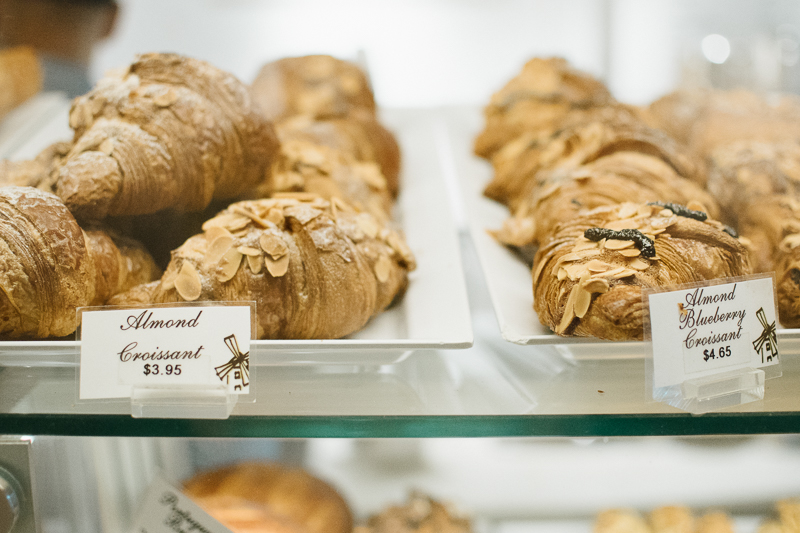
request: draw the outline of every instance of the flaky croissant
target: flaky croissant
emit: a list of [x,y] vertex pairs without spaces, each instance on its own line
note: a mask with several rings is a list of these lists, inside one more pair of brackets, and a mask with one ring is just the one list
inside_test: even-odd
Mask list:
[[307,115],[316,118],[325,118],[346,116],[355,110],[364,110],[374,115],[376,107],[373,94],[368,79],[362,70],[353,63],[326,55],[314,55],[283,58],[263,65],[250,87],[254,99],[269,119],[275,121],[298,115]]
[[200,211],[214,198],[233,198],[254,188],[265,179],[279,145],[273,127],[253,104],[247,87],[231,75],[201,61],[172,54],[146,54],[138,57],[125,72],[102,79],[92,91],[74,101],[70,114],[70,125],[75,132],[74,145],[60,166],[56,192],[79,218],[100,219],[110,216],[146,214],[169,208],[181,211]]
[[159,282],[139,287],[112,300],[115,304],[136,303],[163,303],[207,300],[256,302],[258,338],[275,339],[302,339],[337,338],[350,334],[364,326],[371,317],[386,308],[407,285],[407,273],[415,268],[414,258],[400,234],[385,228],[373,215],[358,212],[336,198],[329,202],[317,196],[303,194],[292,198],[273,198],[235,203],[203,225],[204,233],[194,236],[173,252],[172,260]]
[[60,199],[52,194],[28,187],[0,186],[0,323],[0,337],[7,339],[60,337],[74,332],[77,326],[76,308],[104,304],[113,295],[155,278],[158,270],[149,254],[136,242],[109,234],[101,230],[82,230]]
[[713,218],[718,218],[719,210],[713,197],[697,184],[680,176],[673,167],[658,157],[635,151],[619,151],[571,169],[567,168],[542,171],[537,175],[537,185],[519,205],[513,214],[495,234],[496,238],[506,244],[521,247],[542,242],[551,234],[557,225],[591,209],[625,202],[644,203],[654,201],[665,201],[686,205],[706,212]]
[[697,281],[745,275],[752,272],[745,246],[723,224],[707,218],[705,213],[689,210],[673,204],[659,205],[625,203],[614,206],[598,208],[557,227],[553,235],[537,251],[533,269],[534,306],[541,322],[561,336],[590,336],[610,340],[641,340],[643,336],[643,315],[642,289],[668,287]]
[[590,75],[574,69],[562,58],[533,58],[526,63],[518,75],[513,78],[500,90],[492,95],[490,102],[484,109],[485,126],[475,140],[474,150],[477,155],[489,159],[504,145],[524,133],[531,132],[551,134],[559,129],[560,124],[571,110],[613,104],[614,100],[604,84]]
[[319,144],[300,139],[288,139],[281,143],[280,152],[274,164],[270,179],[257,190],[258,196],[265,197],[278,193],[299,192],[314,194],[329,200],[336,198],[342,199],[359,210],[368,212],[381,221],[390,220],[392,212],[393,200],[387,187],[386,180],[377,164],[370,162],[361,162],[345,152]]
[[357,110],[345,116],[317,119],[307,115],[297,115],[275,124],[280,141],[301,140],[336,149],[349,155],[361,162],[373,162],[377,164],[385,178],[389,192],[396,198],[399,191],[399,179],[401,156],[399,145],[391,132],[382,125],[372,113]]

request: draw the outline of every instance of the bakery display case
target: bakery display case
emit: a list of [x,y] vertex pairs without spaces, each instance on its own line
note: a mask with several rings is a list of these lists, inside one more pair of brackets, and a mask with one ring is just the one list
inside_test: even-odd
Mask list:
[[[160,251],[162,302],[204,300],[213,277],[224,284],[237,276],[285,276],[284,252],[249,231],[285,235],[314,220],[341,226],[352,242],[384,247],[364,260],[379,286],[391,278],[387,257],[410,271],[400,297],[361,328],[326,338],[267,338],[268,319],[254,318],[249,349],[228,348],[237,358],[247,352],[248,393],[240,395],[220,386],[134,385],[118,397],[86,399],[82,332],[0,344],[0,531],[143,531],[149,492],[161,481],[186,490],[235,532],[243,515],[266,524],[261,503],[242,503],[244,489],[222,504],[189,480],[236,462],[256,479],[254,461],[301,469],[331,484],[343,498],[353,521],[343,529],[391,528],[374,515],[423,529],[424,517],[438,516],[430,529],[509,533],[528,531],[603,531],[603,520],[629,520],[641,531],[657,531],[652,512],[667,506],[683,518],[721,510],[734,531],[755,531],[786,509],[777,505],[799,495],[800,330],[783,326],[774,331],[781,367],[748,389],[700,399],[712,405],[696,414],[652,396],[653,342],[559,335],[540,321],[533,304],[530,251],[501,245],[491,232],[503,226],[509,210],[483,193],[494,172],[490,159],[476,156],[476,141],[486,124],[485,106],[531,57],[562,57],[626,105],[639,109],[678,88],[746,89],[760,95],[797,93],[800,10],[789,2],[691,2],[586,0],[557,3],[506,0],[494,4],[336,2],[150,2],[120,2],[115,33],[96,47],[88,76],[105,89],[79,100],[48,88],[18,104],[0,120],[0,155],[6,165],[35,160],[54,143],[80,137],[95,121],[122,114],[113,106],[139,90],[151,107],[123,108],[152,125],[185,87],[162,90],[147,65],[135,55],[166,50],[224,71],[226,88],[252,83],[266,65],[283,58],[326,53],[358,66],[374,95],[378,124],[395,138],[401,157],[397,185],[375,184],[368,162],[337,159],[308,147],[306,115],[290,126],[278,106],[271,110],[281,142],[265,151],[284,151],[271,192],[282,209],[315,209],[309,218],[252,204],[218,215],[227,205],[213,203],[202,215],[203,253],[224,262],[233,249],[236,268],[222,277],[213,268],[194,284],[178,260],[203,274],[206,264],[177,243]],[[334,195],[319,201],[305,195],[344,160],[394,200],[388,215],[370,211],[370,222],[346,222],[357,210]],[[110,158],[118,148],[104,139],[50,154],[60,180],[82,164],[75,155],[82,150]],[[286,108],[328,104],[331,90],[315,80],[313,89],[287,88]],[[138,228],[170,239],[192,215],[169,216]],[[353,296],[329,295],[353,306],[333,314],[343,322],[363,309]],[[194,134],[201,129],[205,102],[194,95],[192,121]],[[191,171],[201,175],[223,158],[216,155]],[[318,235],[305,239],[318,249],[335,246]],[[80,220],[94,206],[69,204]],[[196,202],[192,190],[178,194],[175,202]],[[95,381],[117,381],[116,367]],[[166,193],[142,203],[146,210],[167,197]],[[632,514],[608,516],[601,513],[625,508]],[[323,110],[327,121],[341,111],[336,107]],[[267,90],[266,108],[281,98]],[[384,200],[364,200],[368,210]],[[105,73],[131,64],[124,74]],[[192,163],[208,154],[198,148]]]

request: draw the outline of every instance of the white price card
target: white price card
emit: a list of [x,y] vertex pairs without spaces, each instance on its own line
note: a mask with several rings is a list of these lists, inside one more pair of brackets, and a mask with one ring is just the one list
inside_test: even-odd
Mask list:
[[105,399],[130,397],[134,387],[163,386],[226,387],[229,394],[247,394],[249,390],[249,360],[251,329],[251,307],[247,305],[194,305],[190,306],[157,306],[141,308],[82,310],[81,333],[80,399]]
[[745,368],[758,368],[779,363],[776,328],[775,296],[772,277],[754,277],[718,284],[700,285],[673,291],[649,293],[648,300],[653,356],[653,388],[659,388],[680,385],[687,380]]
[[141,503],[131,533],[230,533],[229,529],[225,527],[209,515],[189,498],[161,478],[157,477],[149,487]]

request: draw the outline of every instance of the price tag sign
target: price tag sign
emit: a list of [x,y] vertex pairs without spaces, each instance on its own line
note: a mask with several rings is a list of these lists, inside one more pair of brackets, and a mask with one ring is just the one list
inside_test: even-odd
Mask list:
[[161,478],[157,477],[148,489],[141,503],[131,533],[166,533],[185,532],[208,533],[230,533],[230,531],[207,513],[190,499]]
[[82,310],[81,333],[80,399],[105,399],[130,397],[133,387],[162,386],[226,386],[230,394],[247,394],[249,390],[249,360],[251,329],[251,307],[247,305],[217,305],[193,306],[158,306],[141,308]]
[[688,379],[701,378],[738,369],[762,367],[777,364],[779,360],[774,288],[772,277],[756,277],[718,284],[710,284],[666,292],[653,292],[648,295],[648,302],[653,352],[653,388],[659,388],[680,385]]

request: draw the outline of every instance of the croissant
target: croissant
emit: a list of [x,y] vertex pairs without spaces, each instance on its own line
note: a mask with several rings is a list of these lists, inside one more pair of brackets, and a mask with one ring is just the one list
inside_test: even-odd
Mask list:
[[477,155],[489,159],[506,143],[527,132],[532,132],[552,134],[559,128],[559,124],[571,110],[612,104],[614,100],[603,83],[588,74],[575,70],[562,58],[533,58],[526,63],[519,74],[513,78],[499,91],[492,95],[490,102],[484,110],[485,126],[475,140],[474,151]]
[[354,64],[328,55],[310,55],[306,56],[284,58],[265,64],[258,73],[251,86],[251,91],[254,99],[270,120],[277,121],[296,115],[309,115],[315,118],[340,117],[360,109],[374,115],[376,107],[373,94],[368,79],[362,70]]
[[157,277],[158,270],[149,254],[137,243],[98,229],[83,231],[60,199],[52,194],[28,187],[0,186],[0,262],[0,336],[7,339],[61,337],[74,332],[77,326],[76,308],[104,304],[113,295]]
[[36,94],[42,89],[43,75],[41,67],[33,49],[23,46],[19,46],[0,50],[0,119],[12,110]]
[[204,233],[192,237],[173,253],[172,259],[160,281],[139,287],[112,299],[114,304],[137,303],[163,303],[206,300],[256,302],[258,338],[277,339],[304,339],[339,338],[362,328],[372,316],[386,308],[405,288],[409,271],[415,268],[413,255],[399,234],[383,227],[377,219],[368,213],[359,213],[338,198],[328,201],[309,193],[293,197],[273,198],[235,203],[203,225]]
[[17,161],[5,160],[0,160],[0,185],[31,186],[49,192],[54,192],[55,181],[57,177],[55,170],[71,148],[71,142],[57,142],[45,148],[33,160],[21,160]]
[[346,153],[329,147],[302,140],[288,139],[281,143],[280,152],[272,169],[271,178],[257,190],[258,196],[265,197],[278,193],[301,192],[319,195],[326,199],[339,198],[362,211],[367,211],[381,221],[387,221],[392,214],[393,199],[387,187],[386,180],[376,164],[369,162],[359,162]]
[[596,209],[558,226],[553,234],[537,251],[533,268],[534,307],[541,322],[561,336],[590,336],[610,340],[641,340],[643,336],[643,315],[642,289],[646,288],[669,287],[704,280],[746,275],[752,272],[745,246],[721,223],[707,218],[707,214],[672,204],[641,204],[625,203]]
[[372,162],[378,165],[386,181],[386,188],[394,198],[399,193],[400,149],[392,133],[379,122],[373,114],[357,110],[344,117],[334,117],[323,119],[315,119],[307,115],[297,115],[275,124],[280,141],[301,140],[336,149],[349,155],[361,162]]
[[702,163],[662,132],[625,119],[618,121],[580,123],[540,142],[534,141],[512,152],[508,151],[497,156],[493,161],[495,173],[484,192],[486,196],[506,204],[513,210],[530,196],[541,183],[538,172],[545,169],[564,169],[575,168],[615,152],[638,152],[659,158],[673,168],[675,173],[701,186],[705,186],[705,175]]
[[311,533],[308,529],[290,519],[269,511],[265,506],[255,504],[245,499],[224,495],[200,496],[192,497],[193,502],[199,505],[207,513],[233,533]]
[[290,533],[351,533],[353,519],[348,504],[333,486],[301,469],[286,467],[276,463],[244,462],[198,473],[184,483],[184,492],[201,503],[217,500],[217,515],[224,511],[219,504],[219,498],[227,498],[229,502],[246,502],[260,507],[263,513],[271,514],[271,520],[280,526],[275,531]]
[[214,198],[230,199],[253,189],[266,178],[279,144],[273,128],[252,102],[247,87],[231,75],[201,61],[172,54],[146,54],[138,57],[125,72],[103,78],[92,91],[74,101],[70,114],[70,125],[75,132],[74,145],[59,167],[56,192],[79,219],[100,219],[110,216],[146,214],[169,208],[181,211],[200,211]]
[[502,229],[494,233],[497,239],[504,243],[520,247],[543,242],[552,232],[557,225],[593,208],[626,202],[643,203],[653,201],[666,201],[687,205],[706,212],[713,218],[718,218],[719,210],[713,197],[697,184],[680,176],[673,167],[657,157],[638,152],[619,151],[572,169],[554,169],[537,173],[537,186],[504,224]]

